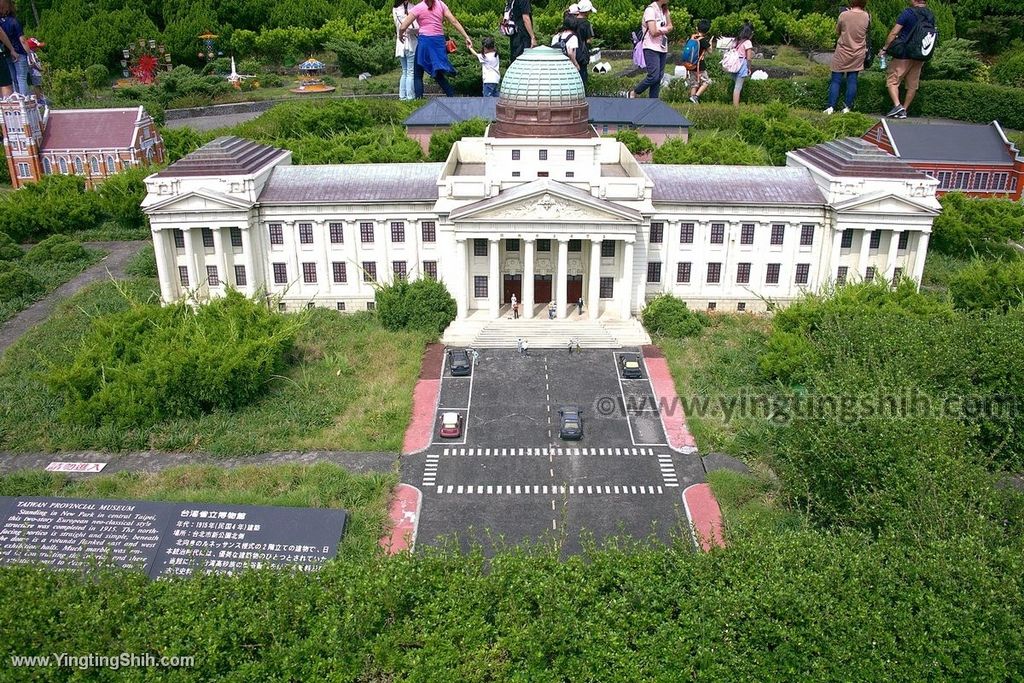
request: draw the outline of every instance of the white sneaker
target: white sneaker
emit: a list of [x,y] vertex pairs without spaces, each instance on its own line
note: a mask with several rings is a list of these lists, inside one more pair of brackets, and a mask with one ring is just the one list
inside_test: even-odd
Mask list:
[[844,107],[841,112],[842,114],[846,114],[850,113],[851,110],[847,107]]
[[826,115],[831,115],[834,113],[834,109],[831,107],[829,107],[822,111]]

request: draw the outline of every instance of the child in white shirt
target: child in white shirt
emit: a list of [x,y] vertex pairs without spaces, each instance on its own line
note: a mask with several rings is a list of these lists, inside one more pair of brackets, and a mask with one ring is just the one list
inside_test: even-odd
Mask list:
[[482,53],[475,52],[471,46],[467,46],[470,52],[477,57],[482,66],[483,97],[498,97],[499,93],[500,73],[500,63],[494,39],[490,37],[485,37],[482,42]]

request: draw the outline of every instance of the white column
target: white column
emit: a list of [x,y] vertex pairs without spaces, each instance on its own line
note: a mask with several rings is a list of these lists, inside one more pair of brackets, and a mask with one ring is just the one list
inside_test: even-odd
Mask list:
[[922,279],[926,258],[930,234],[923,232],[917,232],[917,243],[915,251],[915,257],[912,276],[917,283],[919,288]]
[[521,306],[524,317],[533,318],[534,302],[534,257],[535,239],[524,239],[524,264],[522,294],[522,299]]
[[588,298],[585,304],[587,308],[589,319],[597,319],[599,315],[600,298],[599,291],[600,282],[601,244],[601,240],[591,240],[590,247],[590,260],[589,275]]
[[[318,255],[318,286],[319,292],[325,295],[332,295],[335,287],[333,280],[331,245],[325,221],[314,221],[314,239],[315,251]],[[336,305],[332,302],[328,304],[332,309]]]
[[220,250],[218,253],[223,271],[220,275],[221,282],[225,285],[230,284],[234,286],[236,285],[234,276],[233,267],[234,260],[233,247],[231,243],[230,228],[219,228],[215,231],[220,233]]
[[864,228],[860,248],[858,267],[861,278],[866,278],[867,269],[868,265],[869,247],[873,230]]
[[829,257],[829,271],[823,278],[819,278],[819,284],[828,281],[835,282],[837,277],[841,253],[841,248],[843,231],[836,229],[833,236],[831,251]]
[[501,288],[499,265],[499,249],[500,241],[493,238],[489,240],[489,279],[488,292],[489,314],[492,319],[497,319],[500,314]]
[[211,230],[214,241],[214,254],[212,259],[212,264],[216,266],[218,278],[221,288],[229,282],[225,271],[224,258],[225,246],[222,233],[222,228],[214,226]]
[[625,241],[623,252],[623,274],[619,286],[621,291],[618,299],[620,303],[620,317],[624,320],[629,319],[632,314],[633,284],[633,256],[634,246],[632,241]]
[[199,285],[205,277],[205,270],[200,276],[199,265],[193,239],[193,230],[189,228],[182,228],[184,239],[186,262],[186,266],[189,272],[189,283],[188,290],[195,291],[199,291]]
[[891,282],[896,267],[898,242],[901,231],[892,230],[890,233],[890,241],[888,247],[888,252],[885,267],[885,277],[888,282]]
[[567,262],[568,240],[560,237],[557,240],[558,255],[557,253],[557,266],[553,276],[555,280],[556,290],[555,300],[556,304],[556,317],[561,319],[566,317],[567,303]]
[[461,319],[466,318],[468,314],[468,276],[467,247],[465,239],[457,239],[455,261],[453,265],[450,283],[454,291],[452,292],[457,304],[457,317]]
[[177,275],[176,260],[168,258],[167,235],[165,230],[152,230],[155,258],[157,267],[161,296],[164,303],[168,303],[176,299],[175,294],[174,279]]
[[242,239],[243,261],[245,270],[246,284],[245,290],[251,295],[255,293],[258,289],[257,275],[255,271],[255,249],[254,230],[258,230],[260,227],[253,228],[250,223],[247,228],[242,230]]

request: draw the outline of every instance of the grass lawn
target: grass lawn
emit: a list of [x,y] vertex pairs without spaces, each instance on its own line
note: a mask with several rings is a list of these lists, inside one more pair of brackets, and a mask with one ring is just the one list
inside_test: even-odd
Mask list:
[[58,287],[73,278],[98,261],[106,254],[102,250],[88,249],[89,254],[87,258],[80,260],[68,262],[54,262],[38,263],[18,262],[21,266],[42,283],[44,289],[40,294],[33,296],[24,296],[9,300],[0,301],[0,322],[6,321],[22,310],[26,308]]
[[343,508],[351,514],[338,554],[370,555],[377,546],[377,541],[388,528],[387,508],[390,492],[398,480],[397,474],[354,474],[327,462],[313,465],[287,464],[228,469],[207,465],[178,467],[158,473],[135,473],[123,472],[77,480],[64,475],[39,471],[23,471],[0,477],[0,496],[49,496],[77,498],[128,499],[159,501],[325,508]]
[[46,387],[43,374],[47,367],[67,362],[88,326],[89,316],[122,310],[130,304],[117,292],[120,286],[139,301],[155,294],[153,280],[139,279],[118,283],[98,283],[61,304],[49,320],[30,331],[0,358],[0,451],[55,451],[80,449],[201,451],[223,456],[285,450],[399,451],[411,410],[412,392],[427,339],[426,334],[385,331],[369,313],[343,315],[328,309],[312,310],[297,339],[293,364],[285,375],[275,379],[264,397],[240,410],[216,412],[196,418],[167,420],[147,429],[120,430],[109,427],[87,427],[65,424],[59,418],[61,403]]

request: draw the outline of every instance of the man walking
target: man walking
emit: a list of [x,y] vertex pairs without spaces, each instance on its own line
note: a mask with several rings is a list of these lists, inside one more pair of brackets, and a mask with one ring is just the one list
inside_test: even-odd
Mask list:
[[[910,0],[910,6],[899,15],[880,52],[880,56],[888,55],[890,59],[887,75],[887,89],[894,107],[886,115],[887,117],[904,119],[918,89],[922,69],[924,64],[931,56],[937,43],[938,32],[935,27],[935,16],[926,5],[926,0]],[[901,103],[899,96],[899,85],[905,83],[905,100]]]
[[537,43],[532,22],[532,10],[530,0],[509,0],[508,8],[509,16],[515,26],[515,30],[510,37],[510,64],[516,59],[528,48],[536,47]]
[[523,354],[523,345],[524,343],[522,338],[517,338],[516,343],[517,352],[521,355]]

